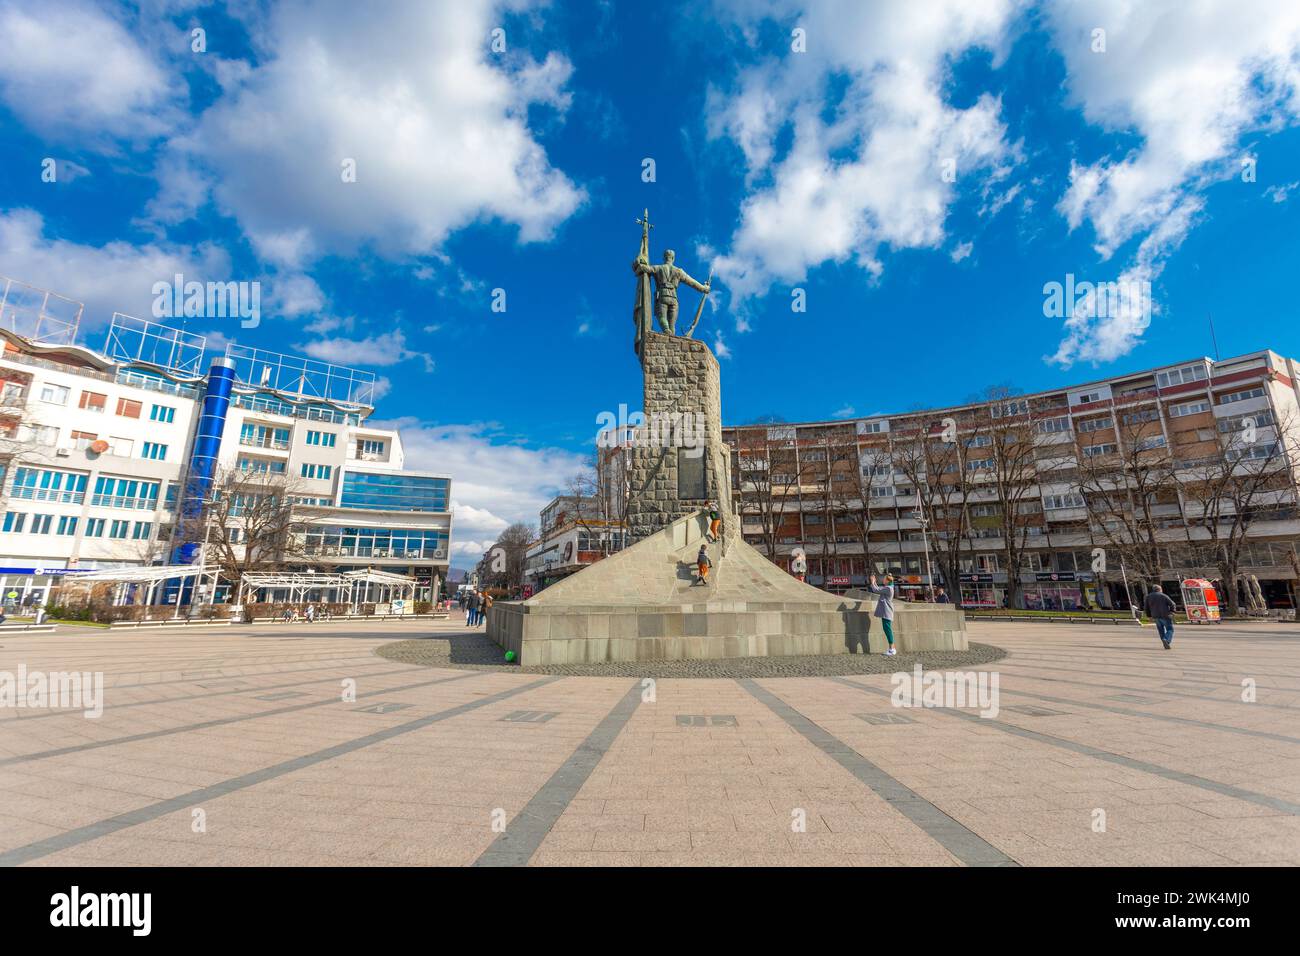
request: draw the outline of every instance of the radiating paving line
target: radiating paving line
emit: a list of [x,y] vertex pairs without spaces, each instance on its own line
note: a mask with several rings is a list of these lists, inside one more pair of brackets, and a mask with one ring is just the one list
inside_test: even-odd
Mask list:
[[[342,676],[337,676],[308,680],[300,680],[278,684],[244,687],[236,689],[211,691],[206,693],[145,700],[113,703],[113,710],[157,704],[192,701],[217,697],[261,693],[287,688],[302,687],[341,680]],[[83,714],[80,709],[51,710],[14,718],[27,721],[43,718]],[[410,672],[413,668],[411,664],[406,667],[364,674],[346,675],[360,679]],[[229,677],[221,680],[242,680],[243,678]],[[105,687],[105,695],[113,686],[109,685]],[[15,714],[26,713],[16,710]]]
[[[1098,677],[1126,677],[1149,681],[1160,679],[1169,680],[1176,679],[1186,683],[1198,683],[1221,688],[1226,687],[1230,688],[1239,686],[1230,682],[1197,680],[1170,673],[1138,673],[1118,671],[1103,671],[1092,669]],[[1033,667],[1043,670],[1058,671],[1074,674],[1079,673],[1079,668],[1059,667],[1034,663],[1034,659],[1009,654],[1004,660],[1017,665]],[[1268,690],[1281,693],[1300,693],[1300,687],[1280,687],[1272,685],[1257,685],[1259,690]],[[1097,665],[1094,660],[1093,668]]]
[[474,867],[505,867],[526,865],[564,811],[570,804],[639,706],[642,692],[641,683],[637,681],[589,735],[474,862]]
[[1300,738],[1263,731],[1195,719],[1112,706],[1104,704],[1061,698],[1018,690],[1010,690],[1003,693],[1062,704],[1068,704],[1115,714],[1170,722],[1212,730],[1245,735],[1292,744],[1300,744]]
[[[1158,703],[1172,703],[1182,700],[1208,701],[1213,703],[1232,704],[1240,703],[1239,699],[1220,699],[1160,689],[1154,689],[1144,686],[1135,687],[1122,684],[1107,684],[1054,677],[1038,676],[1031,671],[1010,674],[1023,679],[1051,683],[1060,683],[1122,692],[1153,695],[1159,698]],[[1256,701],[1246,706],[1290,710],[1300,710],[1300,706]],[[998,662],[997,670],[1004,675],[1010,673],[1006,660]],[[1020,665],[1022,671],[1030,665]]]
[[[332,697],[324,700],[318,700],[247,714],[237,715],[169,728],[84,743],[50,750],[18,755],[0,759],[0,767],[23,763],[118,745],[159,738],[187,732],[195,732],[250,720],[298,712],[339,703],[339,699]],[[388,695],[410,690],[464,679],[489,672],[473,671],[436,679],[374,690],[357,694],[357,699],[382,695]]]
[[[1247,801],[1292,815],[1300,815],[1300,804],[1234,786],[1104,750],[1071,740],[1027,729],[1016,725],[951,708],[926,708],[927,711],[978,723],[983,726],[1073,752],[1220,794]],[[892,696],[889,690],[867,686],[843,677],[830,677],[829,679],[864,692],[888,698]]]
[[952,854],[969,866],[1019,866],[1014,860],[898,780],[752,679],[737,680],[742,688],[768,707],[796,731],[838,763]]
[[510,698],[561,679],[555,676],[549,676],[462,704],[264,768],[163,800],[23,846],[0,853],[0,866],[17,866],[159,818],[202,802],[218,798],[412,732],[428,726]]

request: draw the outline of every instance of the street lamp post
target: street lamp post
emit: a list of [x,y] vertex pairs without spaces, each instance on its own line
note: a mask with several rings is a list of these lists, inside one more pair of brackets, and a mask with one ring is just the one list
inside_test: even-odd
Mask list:
[[913,513],[921,528],[923,537],[923,544],[925,553],[927,585],[930,601],[934,602],[934,587],[928,540],[928,520],[922,509],[918,508]]

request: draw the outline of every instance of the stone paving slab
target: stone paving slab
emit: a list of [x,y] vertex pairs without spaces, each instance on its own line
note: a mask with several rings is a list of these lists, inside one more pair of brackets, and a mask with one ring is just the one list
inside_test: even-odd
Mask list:
[[[972,623],[971,640],[1006,650],[1005,658],[947,663],[948,668],[999,674],[999,713],[987,720],[972,709],[892,707],[890,669],[911,671],[913,659],[868,658],[875,672],[656,677],[532,673],[474,659],[481,637],[452,622],[350,623],[177,634],[69,631],[5,637],[0,671],[102,671],[106,706],[97,720],[72,710],[0,708],[0,863],[15,865],[255,865],[816,866],[1089,865],[1300,865],[1300,631],[1284,625],[1179,629],[1173,652],[1164,652],[1147,628]],[[418,666],[375,651],[406,639],[443,650],[437,666]],[[1243,701],[1243,681],[1254,682],[1257,698]],[[343,700],[344,682],[355,682],[355,699]]]

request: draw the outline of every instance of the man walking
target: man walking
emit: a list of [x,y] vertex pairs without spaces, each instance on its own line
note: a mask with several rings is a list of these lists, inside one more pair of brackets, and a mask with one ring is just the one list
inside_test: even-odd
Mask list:
[[696,561],[699,584],[707,584],[707,576],[711,563],[707,551],[707,546],[702,544],[697,555]]
[[1153,619],[1160,639],[1165,649],[1170,650],[1173,639],[1174,627],[1173,615],[1177,607],[1171,598],[1163,593],[1161,586],[1157,584],[1147,595],[1144,602],[1144,608],[1147,615]]
[[893,575],[885,574],[883,586],[877,586],[876,577],[873,573],[869,579],[868,589],[878,595],[874,616],[880,619],[888,644],[885,656],[892,656],[896,655],[892,625],[894,615],[893,600],[894,596]]

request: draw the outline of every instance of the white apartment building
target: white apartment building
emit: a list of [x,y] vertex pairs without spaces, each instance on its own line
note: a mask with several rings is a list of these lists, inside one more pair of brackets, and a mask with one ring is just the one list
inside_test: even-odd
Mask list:
[[[432,599],[446,577],[451,536],[450,475],[406,470],[400,433],[369,425],[372,374],[233,346],[213,363],[212,375],[202,376],[202,347],[179,367],[122,355],[113,328],[108,336],[116,356],[68,342],[73,332],[43,342],[19,333],[40,326],[18,323],[0,309],[0,602],[9,607],[45,603],[62,578],[82,571],[171,563],[182,541],[174,540],[182,489],[191,485],[206,399],[219,369],[225,370],[230,400],[218,440],[204,444],[219,468],[263,470],[292,477],[296,523],[304,528],[305,550],[320,572],[373,568],[416,578],[416,600]],[[159,327],[132,319],[124,325],[153,337]],[[331,393],[341,378],[347,386],[344,398]],[[165,330],[175,340],[185,333]]]
[[62,575],[78,570],[149,564],[164,560],[168,549],[175,495],[189,451],[199,390],[196,386],[126,368],[80,345],[36,345],[0,327],[0,449],[7,460],[0,464],[0,596],[7,604],[42,603]]

